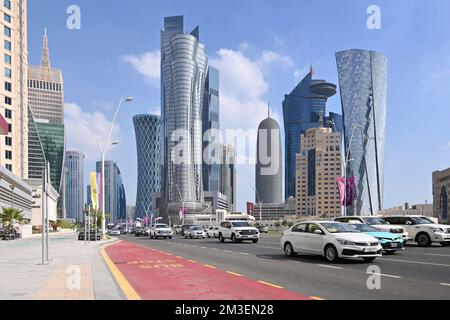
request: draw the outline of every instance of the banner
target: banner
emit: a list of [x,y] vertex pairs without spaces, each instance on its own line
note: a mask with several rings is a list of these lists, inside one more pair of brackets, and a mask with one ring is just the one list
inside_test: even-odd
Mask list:
[[247,215],[252,216],[254,216],[254,204],[250,202],[247,202]]
[[99,205],[98,196],[98,190],[97,179],[97,175],[95,172],[91,172],[90,174],[91,192],[91,200],[92,206],[96,211],[98,208],[98,203]]
[[356,198],[356,179],[355,177],[351,177],[346,179],[342,177],[338,177],[337,180],[336,178],[340,197],[340,204],[343,206],[353,206]]
[[187,209],[180,208],[179,211],[179,216],[180,220],[183,220],[185,218],[187,211]]
[[102,186],[103,180],[102,182],[102,177],[101,173],[97,173],[97,178],[96,176],[97,183],[98,193],[97,191],[98,196],[97,201],[98,205],[98,209],[102,211],[103,211],[102,204],[102,200],[101,202],[102,196]]
[[340,202],[341,206],[345,206],[346,200],[346,193],[345,191],[346,187],[345,178],[341,177],[337,177],[336,179],[340,197]]

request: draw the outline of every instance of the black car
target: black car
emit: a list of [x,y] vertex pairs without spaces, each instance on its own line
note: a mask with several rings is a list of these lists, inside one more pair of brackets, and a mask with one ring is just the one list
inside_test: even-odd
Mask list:
[[[92,241],[100,241],[102,236],[101,230],[97,230],[97,240],[96,238],[96,234],[95,230],[90,230],[90,235],[89,239]],[[86,231],[82,230],[78,233],[78,240],[85,240],[85,232]]]

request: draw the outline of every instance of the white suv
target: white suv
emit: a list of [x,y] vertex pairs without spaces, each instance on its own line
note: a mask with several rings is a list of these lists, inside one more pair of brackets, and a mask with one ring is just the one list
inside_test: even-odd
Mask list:
[[172,229],[167,225],[165,224],[156,224],[150,229],[149,234],[150,238],[153,239],[161,238],[168,239],[166,238],[172,239],[173,235]]
[[345,217],[339,217],[335,219],[335,221],[345,223],[357,222],[369,225],[383,232],[387,232],[395,234],[401,235],[404,245],[407,241],[411,240],[407,231],[403,226],[391,224],[382,217],[372,216],[347,216]]
[[426,217],[422,216],[412,215],[407,216],[385,216],[384,219],[391,224],[400,225],[405,228],[408,232],[411,239],[412,240],[418,243],[419,246],[426,247],[431,246],[432,243],[439,243],[443,246],[447,246],[450,245],[450,226],[448,225],[435,224],[433,221]]
[[224,242],[226,238],[227,239],[231,239],[231,241],[235,243],[244,241],[245,240],[250,240],[254,243],[258,242],[260,234],[257,228],[250,226],[248,222],[244,221],[225,221],[220,224],[219,230],[219,238],[220,242]]

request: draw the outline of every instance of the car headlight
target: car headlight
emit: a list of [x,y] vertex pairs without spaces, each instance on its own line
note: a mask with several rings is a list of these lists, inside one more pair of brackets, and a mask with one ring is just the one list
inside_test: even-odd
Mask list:
[[354,242],[343,239],[337,239],[337,240],[340,244],[345,245],[354,246],[355,244]]
[[435,233],[445,233],[445,231],[443,229],[439,228],[436,228],[432,229],[432,232]]

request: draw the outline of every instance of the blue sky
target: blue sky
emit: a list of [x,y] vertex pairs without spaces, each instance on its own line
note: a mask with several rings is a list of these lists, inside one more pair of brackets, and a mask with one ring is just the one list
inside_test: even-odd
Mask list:
[[[334,53],[344,49],[358,48],[383,52],[389,59],[389,82],[385,161],[385,208],[406,203],[432,202],[431,172],[449,167],[450,149],[450,43],[450,2],[445,0],[424,1],[401,0],[393,1],[335,0],[315,1],[292,0],[276,1],[237,0],[219,1],[94,0],[28,0],[28,41],[29,63],[40,64],[43,29],[48,28],[52,66],[63,69],[65,84],[66,120],[69,149],[81,150],[87,154],[86,171],[93,171],[98,154],[91,132],[103,133],[121,95],[135,96],[135,101],[122,109],[114,136],[122,142],[110,154],[109,158],[117,161],[122,171],[129,204],[135,203],[137,168],[132,116],[139,113],[158,112],[160,104],[157,58],[164,16],[184,15],[186,31],[191,31],[196,25],[200,25],[200,38],[205,45],[211,64],[221,69],[223,125],[227,127],[257,128],[258,122],[266,117],[265,101],[270,101],[276,118],[281,119],[281,105],[284,95],[290,92],[313,64],[317,77],[338,83]],[[238,166],[238,208],[244,210],[246,200],[253,200],[254,175],[252,166]],[[367,7],[375,3],[381,8],[382,30],[370,30],[366,27]],[[81,30],[66,29],[67,7],[74,4],[81,8]],[[339,94],[329,101],[328,110],[340,112]]]

